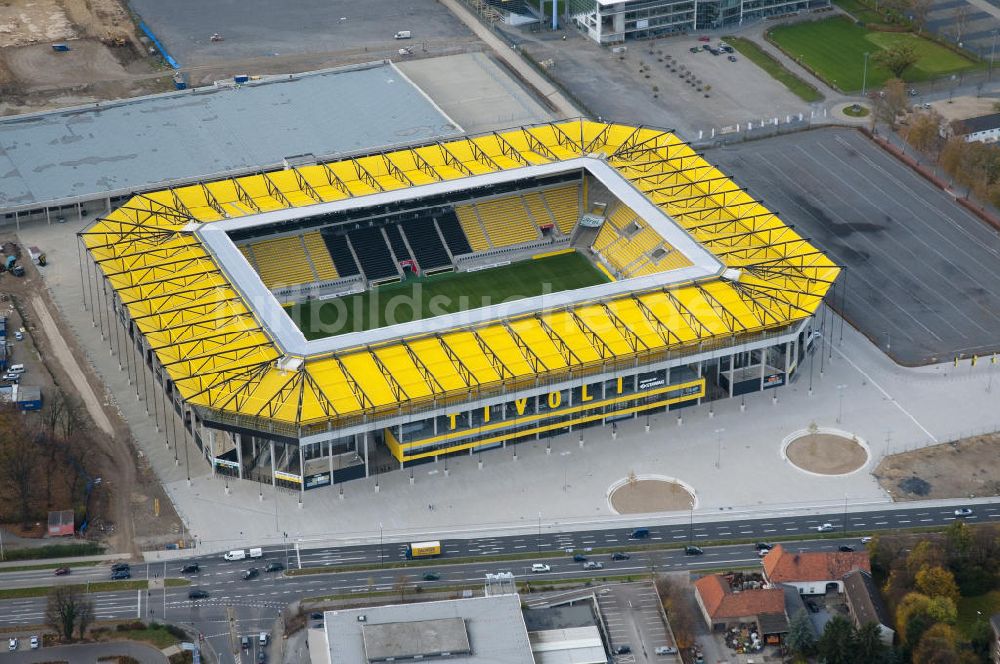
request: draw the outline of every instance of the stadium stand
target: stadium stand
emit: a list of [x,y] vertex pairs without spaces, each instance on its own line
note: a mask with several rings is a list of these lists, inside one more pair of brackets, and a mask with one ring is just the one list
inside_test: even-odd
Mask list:
[[437,224],[452,255],[457,256],[472,253],[473,250],[468,239],[465,234],[454,210],[450,209],[436,215]]
[[282,286],[289,286],[310,283],[316,280],[300,236],[295,235],[261,240],[250,245],[257,264],[257,271],[265,285],[270,289]]
[[474,207],[471,205],[462,205],[455,208],[456,216],[473,251],[477,252],[486,251],[492,247],[488,239]]
[[255,270],[257,269],[256,261],[251,248],[249,244],[239,244],[239,249],[243,255]]
[[386,234],[389,240],[389,243],[398,263],[407,260],[414,260],[404,241],[398,224],[390,224],[385,227]]
[[358,275],[360,271],[352,253],[348,245],[346,235],[338,233],[334,233],[327,229],[323,229],[321,233],[330,255],[334,263],[336,270],[341,277],[346,277]]
[[380,228],[370,226],[348,231],[348,237],[361,263],[361,269],[368,281],[378,281],[399,276],[398,267],[393,259]]
[[316,274],[317,280],[322,281],[331,281],[339,278],[338,273],[320,233],[316,231],[306,233],[303,237],[303,242]]
[[618,205],[608,217],[591,247],[606,260],[614,269],[619,277],[624,278],[647,275],[690,265],[690,261],[682,254],[666,243],[652,227],[648,226],[627,206]]
[[411,248],[415,255],[416,260],[422,271],[434,270],[451,265],[451,260],[443,244],[435,226],[433,216],[428,214],[409,221],[405,222],[403,229]]
[[477,202],[475,206],[487,235],[494,247],[504,247],[531,241],[539,238],[539,230],[530,222],[524,202],[520,196],[511,196],[499,199]]
[[552,215],[559,230],[565,235],[571,234],[580,216],[580,198],[578,184],[548,190],[542,193],[544,203]]

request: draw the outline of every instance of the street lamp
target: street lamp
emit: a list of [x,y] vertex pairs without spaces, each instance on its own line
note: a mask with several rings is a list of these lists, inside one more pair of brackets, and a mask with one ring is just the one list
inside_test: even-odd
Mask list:
[[536,541],[536,552],[540,552],[541,536],[541,520],[542,514],[539,510],[538,515],[538,537]]
[[844,384],[840,384],[835,387],[838,391],[839,403],[838,410],[838,414],[836,420],[837,423],[841,423],[843,411],[843,399],[844,391],[848,386]]
[[723,428],[715,429],[715,433],[717,438],[717,455],[716,468],[719,469],[721,464],[721,434],[726,430]]
[[866,84],[867,76],[868,60],[870,53],[865,51],[864,56],[863,76],[862,97],[864,97],[866,93]]
[[382,522],[379,522],[379,531],[380,535],[379,550],[379,566],[382,567],[383,565],[383,526]]

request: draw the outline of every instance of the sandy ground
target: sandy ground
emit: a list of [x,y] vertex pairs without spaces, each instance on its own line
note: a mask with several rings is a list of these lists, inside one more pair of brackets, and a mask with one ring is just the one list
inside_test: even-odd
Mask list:
[[945,120],[950,121],[995,113],[994,106],[996,98],[967,97],[957,97],[950,101],[942,100],[931,103],[931,107],[939,113]]
[[873,473],[883,487],[898,501],[1000,495],[1000,433],[992,433],[885,457]]
[[614,491],[610,498],[613,507],[619,514],[651,513],[651,512],[688,510],[692,507],[693,499],[689,492],[678,484],[661,480],[638,480],[632,483],[624,485]]
[[848,473],[861,467],[868,461],[868,454],[860,444],[844,437],[828,434],[809,434],[793,441],[786,449],[787,456],[793,464],[805,470],[815,473],[831,475],[838,475]]

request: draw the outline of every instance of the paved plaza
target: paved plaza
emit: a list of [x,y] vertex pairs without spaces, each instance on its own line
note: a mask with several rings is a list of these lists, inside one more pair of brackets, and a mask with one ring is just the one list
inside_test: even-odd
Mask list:
[[[824,343],[803,365],[791,385],[746,396],[745,409],[739,398],[651,416],[647,433],[645,417],[618,424],[615,438],[609,428],[596,428],[425,465],[406,470],[341,485],[306,492],[300,509],[297,494],[245,482],[216,479],[190,443],[191,485],[187,481],[184,447],[175,454],[135,391],[83,306],[79,267],[73,231],[83,224],[24,225],[21,240],[45,248],[50,262],[43,273],[66,324],[63,332],[77,335],[137,440],[194,536],[206,552],[244,545],[282,542],[282,538],[344,543],[372,540],[382,531],[387,541],[535,528],[540,517],[544,530],[585,528],[604,523],[640,523],[690,518],[687,512],[649,516],[615,516],[608,503],[608,489],[631,473],[678,479],[696,492],[695,517],[706,519],[790,510],[838,511],[845,505],[859,509],[890,501],[870,473],[884,454],[911,449],[997,426],[990,372],[1000,368],[987,362],[936,365],[907,370],[894,364],[860,334],[828,313]],[[858,435],[870,449],[873,457],[860,471],[840,477],[821,477],[798,470],[781,457],[783,438],[814,423]]]

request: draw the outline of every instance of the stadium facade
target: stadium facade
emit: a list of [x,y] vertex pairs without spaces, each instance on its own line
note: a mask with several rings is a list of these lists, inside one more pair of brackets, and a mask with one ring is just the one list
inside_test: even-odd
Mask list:
[[829,0],[569,0],[567,13],[573,23],[593,40],[603,44],[612,44],[634,39],[645,39],[700,30],[709,30],[739,26],[753,21],[831,6]]
[[[213,471],[305,490],[457,454],[466,454],[784,385],[791,379],[812,343],[813,316],[840,271],[830,260],[668,130],[574,120],[417,145],[138,195],[79,234],[86,304],[145,391],[148,374],[158,396],[146,402],[176,411]],[[346,329],[331,324],[322,311],[343,314],[352,301],[370,304],[386,289],[412,286],[470,288],[470,275],[517,274],[530,284],[537,270],[571,255],[596,276],[581,287],[533,290],[511,301],[454,306],[395,322],[380,303],[363,325],[360,306]],[[289,311],[313,312],[294,320]]]

